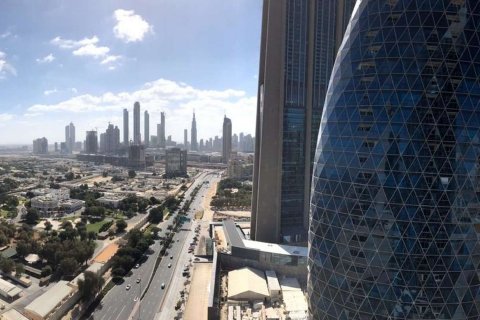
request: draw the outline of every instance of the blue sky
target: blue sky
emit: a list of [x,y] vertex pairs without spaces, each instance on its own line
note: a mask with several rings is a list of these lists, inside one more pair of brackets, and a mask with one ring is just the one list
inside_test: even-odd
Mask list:
[[151,126],[150,131],[153,136],[162,110],[167,113],[167,132],[176,140],[182,140],[184,128],[189,128],[192,110],[196,110],[199,139],[221,134],[223,113],[232,118],[234,132],[254,133],[260,37],[262,0],[152,0],[118,1],[1,0],[0,5],[0,128],[2,132],[0,144],[29,143],[35,138],[46,136],[50,143],[64,140],[64,126],[72,120],[77,126],[77,139],[84,139],[85,131],[96,128],[102,133],[110,122],[120,126],[123,107],[132,110],[134,102],[139,100],[143,110],[149,110]]

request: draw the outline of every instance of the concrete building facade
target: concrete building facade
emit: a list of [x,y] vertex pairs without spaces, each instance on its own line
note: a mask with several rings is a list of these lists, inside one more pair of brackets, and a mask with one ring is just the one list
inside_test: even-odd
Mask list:
[[140,126],[141,122],[140,117],[140,105],[139,101],[134,103],[133,120],[133,143],[137,145],[141,145],[141,135]]
[[232,123],[231,119],[230,119],[225,116],[224,118],[223,127],[223,140],[222,155],[222,159],[223,163],[228,164],[229,161],[231,156],[232,150]]

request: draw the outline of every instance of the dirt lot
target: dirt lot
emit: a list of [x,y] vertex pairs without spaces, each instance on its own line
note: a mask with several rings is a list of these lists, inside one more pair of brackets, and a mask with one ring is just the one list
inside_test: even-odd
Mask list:
[[185,320],[206,320],[208,315],[207,311],[208,307],[208,296],[210,288],[210,280],[212,264],[210,263],[196,263],[193,273],[191,286],[189,292],[191,293],[188,297],[185,313]]

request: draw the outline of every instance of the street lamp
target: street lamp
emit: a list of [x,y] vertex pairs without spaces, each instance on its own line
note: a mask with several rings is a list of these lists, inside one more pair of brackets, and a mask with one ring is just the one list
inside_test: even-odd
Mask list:
[[140,320],[141,318],[140,319],[141,311],[141,293],[142,295],[141,288],[141,278],[139,278],[139,312],[138,319]]

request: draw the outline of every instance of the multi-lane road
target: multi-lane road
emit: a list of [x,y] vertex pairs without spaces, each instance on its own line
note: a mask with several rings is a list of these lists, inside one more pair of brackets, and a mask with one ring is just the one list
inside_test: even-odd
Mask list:
[[[125,277],[125,282],[112,288],[103,299],[98,307],[88,319],[93,320],[120,320],[137,319],[152,320],[158,318],[163,314],[173,314],[175,303],[171,305],[170,301],[177,301],[181,288],[185,279],[182,275],[184,265],[194,256],[187,253],[187,248],[193,237],[193,220],[195,212],[203,209],[202,200],[209,188],[219,177],[218,172],[208,171],[199,175],[186,193],[183,201],[179,208],[181,208],[186,200],[191,199],[191,194],[197,185],[202,185],[191,204],[187,216],[191,218],[191,222],[185,222],[179,231],[174,236],[171,248],[167,249],[168,255],[162,258],[158,267],[152,277],[154,266],[162,248],[158,240],[151,247],[153,253],[149,255],[148,259],[136,269],[132,269],[132,275]],[[159,224],[161,229],[160,236],[166,235],[168,225],[173,221],[173,217]],[[150,284],[147,290],[147,285],[151,278]],[[127,284],[131,286],[127,291]],[[145,295],[140,299],[146,289]],[[164,300],[170,302],[164,304]]]

